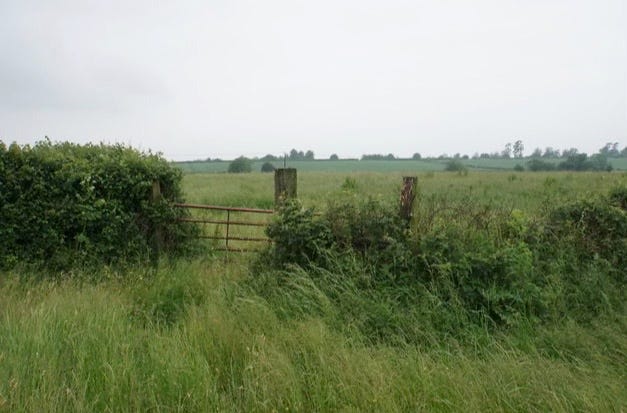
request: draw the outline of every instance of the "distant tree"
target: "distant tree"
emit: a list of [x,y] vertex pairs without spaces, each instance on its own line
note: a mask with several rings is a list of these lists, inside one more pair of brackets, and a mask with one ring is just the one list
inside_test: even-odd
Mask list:
[[488,153],[484,153],[486,152],[482,153],[481,153],[479,157],[482,159],[487,159],[491,158],[491,155]]
[[247,173],[252,171],[252,161],[244,156],[240,156],[234,160],[229,164],[228,171],[230,173]]
[[304,155],[304,159],[307,160],[314,160],[314,152],[311,150],[307,150],[307,151]]
[[297,160],[299,158],[299,154],[297,150],[296,149],[292,149],[290,152],[289,157],[290,160]]
[[568,149],[564,149],[561,154],[561,157],[564,158],[568,158],[574,156],[578,154],[578,149],[574,148],[570,148]]
[[450,160],[446,163],[445,168],[446,171],[462,172],[466,172],[467,170],[466,166],[460,161],[458,160]]
[[623,157],[627,157],[627,145],[626,148],[625,146],[621,152],[621,156]]
[[607,160],[607,156],[601,153],[588,157],[584,152],[570,157],[558,165],[558,169],[564,170],[583,171],[591,170],[596,171],[611,171],[612,167]]
[[421,158],[421,154],[419,153],[415,153],[412,155],[412,159],[415,160],[420,160]]
[[515,158],[521,158],[523,157],[524,147],[522,140],[518,140],[514,143],[513,148],[513,154]]
[[275,169],[274,165],[270,162],[265,162],[261,167],[261,172],[265,172],[263,173],[269,172],[273,172]]
[[542,157],[542,150],[539,148],[535,148],[532,153],[531,156],[533,158],[538,158]]
[[339,160],[339,158],[337,154],[332,154],[329,159],[329,160],[333,160],[334,161]]
[[507,143],[505,146],[504,150],[501,153],[501,157],[508,159],[511,157],[512,153],[512,145],[511,143]]
[[268,154],[261,158],[262,161],[268,161],[266,162],[275,161],[279,160],[279,158],[278,157],[271,154]]
[[560,151],[552,148],[553,147],[546,147],[544,152],[542,156],[544,158],[559,158],[560,156]]
[[362,155],[361,159],[364,160],[394,160],[395,156],[391,153],[387,155],[377,154],[366,154]]
[[550,171],[556,169],[555,165],[549,162],[534,157],[529,161],[528,161],[526,165],[528,170],[536,172],[537,171]]
[[604,147],[599,150],[599,154],[609,157],[616,157],[620,156],[620,152],[618,148],[618,142],[608,142]]

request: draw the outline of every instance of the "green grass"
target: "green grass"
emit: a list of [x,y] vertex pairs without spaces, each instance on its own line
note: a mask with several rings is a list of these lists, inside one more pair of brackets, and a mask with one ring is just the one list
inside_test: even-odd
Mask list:
[[[626,376],[627,354],[627,317],[624,307],[579,324],[564,314],[558,323],[520,324],[510,329],[491,331],[470,325],[456,336],[436,332],[432,326],[415,322],[411,330],[421,339],[409,344],[402,340],[375,342],[358,330],[359,310],[344,318],[350,306],[390,319],[401,309],[386,297],[395,293],[364,295],[338,279],[336,291],[323,291],[304,270],[288,270],[288,285],[273,288],[274,273],[260,274],[250,267],[251,254],[162,261],[158,270],[139,268],[122,272],[104,267],[99,273],[39,281],[31,269],[0,273],[0,412],[194,411],[346,411],[365,412],[468,411],[565,411],[618,412],[627,410]],[[419,172],[418,209],[470,198],[474,203],[520,209],[533,218],[556,204],[606,193],[612,187],[627,184],[626,173],[527,173],[471,171],[467,174]],[[299,172],[299,195],[305,204],[323,209],[330,197],[373,197],[397,200],[402,172]],[[189,202],[268,208],[273,206],[273,174],[207,174],[186,174],[183,187]],[[437,314],[439,302],[424,302],[419,309]],[[258,286],[267,281],[268,292]],[[355,181],[345,186],[347,177]]]
[[[73,280],[24,284],[14,275],[4,275],[0,295],[0,411],[86,411],[375,411],[621,411],[627,407],[627,397],[624,391],[627,324],[624,318],[583,327],[571,324],[530,331],[516,331],[504,336],[478,336],[477,346],[460,344],[453,340],[431,347],[366,345],[348,333],[334,330],[324,315],[288,321],[277,316],[276,307],[240,285],[248,277],[242,263],[216,260],[173,264],[152,275],[140,271],[124,275],[124,281],[113,278],[93,286]],[[166,324],[153,308],[161,306],[163,298],[191,283],[195,291],[180,295],[176,317]]]
[[[514,207],[525,210],[536,211],[546,204],[563,200],[586,198],[592,195],[605,192],[614,186],[627,184],[627,174],[622,172],[598,173],[552,172],[548,173],[522,172],[470,172],[466,175],[449,172],[429,172],[409,173],[418,176],[418,203],[421,199],[435,196],[456,198],[472,196],[485,202],[506,203]],[[250,174],[186,174],[182,183],[188,202],[220,205],[272,208],[274,203],[274,186],[272,174],[252,173]],[[399,195],[403,173],[357,172],[353,173],[306,172],[298,171],[298,196],[306,205],[323,207],[329,199],[349,192],[358,196],[379,196],[394,200]],[[355,187],[348,190],[342,188],[348,177],[354,181]]]

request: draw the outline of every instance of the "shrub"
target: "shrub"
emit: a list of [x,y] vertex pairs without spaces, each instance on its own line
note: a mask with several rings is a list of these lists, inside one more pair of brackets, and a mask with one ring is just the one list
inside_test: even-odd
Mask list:
[[267,173],[272,172],[274,172],[275,168],[273,164],[270,162],[265,162],[261,167],[261,172]]
[[531,160],[527,162],[527,169],[531,171],[537,172],[538,171],[551,171],[556,169],[555,165],[552,163],[539,159],[531,159]]
[[[166,251],[179,251],[189,229],[176,222],[176,218],[182,214],[181,210],[172,207],[170,202],[181,201],[181,173],[158,155],[140,152],[120,145],[81,145],[43,141],[32,147],[13,144],[7,147],[0,142],[0,243],[0,266],[9,266],[19,261],[43,264],[51,268],[64,269],[76,263],[95,262],[111,263],[145,258],[149,255],[155,242],[156,228],[160,228]],[[152,180],[158,180],[161,185],[162,200],[151,202]]]
[[228,171],[230,173],[247,173],[252,172],[252,161],[246,157],[240,156],[234,160],[229,164]]
[[287,264],[298,264],[303,265],[316,260],[324,249],[329,248],[332,242],[331,234],[327,224],[321,219],[315,215],[313,210],[303,208],[299,202],[294,200],[288,200],[279,210],[278,218],[267,227],[266,233],[274,242],[272,253],[274,261],[282,265]]
[[462,173],[467,171],[466,167],[461,161],[457,160],[450,160],[446,162],[445,169],[446,171],[457,172]]

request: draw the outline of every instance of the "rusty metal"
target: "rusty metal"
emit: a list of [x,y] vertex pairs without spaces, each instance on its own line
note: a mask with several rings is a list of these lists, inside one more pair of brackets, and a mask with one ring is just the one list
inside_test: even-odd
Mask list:
[[[247,237],[231,236],[227,239],[231,240],[240,241],[267,242],[270,243],[273,241],[267,238]],[[203,235],[198,237],[198,238],[203,239],[226,240],[226,237],[214,236],[208,236]]]
[[225,235],[200,235],[197,237],[201,239],[218,240],[224,240],[224,246],[217,246],[215,250],[231,252],[259,252],[261,249],[241,248],[233,247],[229,241],[252,242],[262,242],[271,243],[272,241],[267,238],[233,235],[231,226],[245,226],[264,227],[268,225],[268,222],[236,220],[231,220],[231,212],[238,213],[271,214],[275,212],[274,210],[238,207],[230,207],[209,205],[177,203],[173,205],[180,208],[219,211],[226,212],[226,220],[222,219],[196,218],[187,217],[179,218],[179,221],[197,224],[204,224],[225,225]]
[[218,210],[239,212],[262,213],[267,214],[271,214],[275,213],[275,210],[267,209],[246,208],[240,207],[234,207],[218,206],[210,205],[194,204],[178,203],[174,203],[175,208],[176,207],[198,209]]
[[207,219],[185,218],[180,218],[177,220],[181,222],[200,223],[221,224],[225,224],[230,223],[231,225],[252,226],[260,226],[264,227],[269,224],[266,222],[259,222],[237,221],[217,220]]

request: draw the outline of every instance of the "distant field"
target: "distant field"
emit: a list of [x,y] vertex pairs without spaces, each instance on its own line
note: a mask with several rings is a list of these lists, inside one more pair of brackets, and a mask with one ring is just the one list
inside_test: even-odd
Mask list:
[[[301,171],[312,172],[386,172],[423,171],[442,171],[445,167],[447,160],[411,160],[340,160],[288,161],[286,166],[296,168]],[[461,161],[470,169],[485,170],[511,170],[518,164],[524,166],[529,159],[469,159]],[[229,161],[218,161],[216,162],[174,162],[175,165],[187,173],[216,173],[228,171]],[[616,170],[627,170],[627,158],[614,158],[609,161]],[[260,171],[263,161],[254,161],[253,166],[253,171]],[[283,167],[283,161],[272,162],[277,167]],[[548,160],[557,164],[561,159]]]

